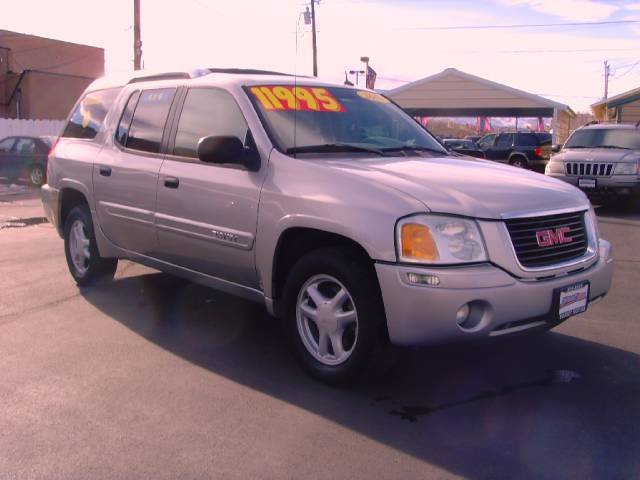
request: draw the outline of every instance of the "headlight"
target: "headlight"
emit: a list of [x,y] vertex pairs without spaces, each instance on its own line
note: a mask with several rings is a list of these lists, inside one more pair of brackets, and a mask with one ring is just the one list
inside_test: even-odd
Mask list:
[[483,241],[476,221],[453,217],[421,214],[405,218],[398,223],[396,232],[398,249],[398,256],[401,261],[415,263],[442,264],[454,264],[486,261],[487,257]]
[[638,173],[638,163],[640,160],[635,162],[627,163],[615,163],[614,174],[623,175],[634,175]]
[[565,164],[562,162],[556,162],[552,160],[546,165],[545,170],[545,174],[553,173],[562,174],[560,173],[565,173]]

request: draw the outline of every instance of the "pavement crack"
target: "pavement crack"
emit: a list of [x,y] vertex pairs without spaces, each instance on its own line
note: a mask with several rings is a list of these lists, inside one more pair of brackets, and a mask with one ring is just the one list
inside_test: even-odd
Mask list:
[[399,416],[401,420],[406,420],[413,423],[417,421],[419,416],[428,415],[440,411],[484,400],[496,398],[508,395],[521,390],[533,388],[547,387],[559,384],[570,383],[572,380],[581,378],[580,374],[566,370],[555,370],[549,372],[546,377],[528,382],[504,386],[496,390],[491,390],[483,392],[465,399],[441,404],[433,406],[404,406],[399,410],[390,410],[388,413],[392,415]]
[[[2,314],[0,314],[0,321],[4,319],[23,315],[25,314],[37,312],[46,309],[50,307],[56,306],[72,299],[81,296],[80,292],[75,293],[75,294],[48,302],[42,305],[35,306],[21,311]],[[6,322],[2,322],[3,325],[12,322],[8,321]],[[15,319],[15,321],[19,319]]]

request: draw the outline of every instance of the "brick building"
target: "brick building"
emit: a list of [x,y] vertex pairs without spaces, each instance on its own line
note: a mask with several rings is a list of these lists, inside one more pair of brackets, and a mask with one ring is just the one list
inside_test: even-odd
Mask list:
[[90,82],[104,74],[104,49],[4,30],[0,30],[0,118],[64,120],[78,97]]

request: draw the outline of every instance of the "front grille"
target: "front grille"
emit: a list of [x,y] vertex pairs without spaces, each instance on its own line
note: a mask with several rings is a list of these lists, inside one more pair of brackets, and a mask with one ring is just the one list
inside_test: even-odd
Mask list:
[[[584,221],[584,212],[574,212],[547,216],[512,219],[505,221],[517,257],[522,267],[542,267],[549,266],[581,257],[585,254],[587,247],[587,234]],[[557,230],[564,227],[570,228],[564,235],[565,239],[571,238],[570,242],[562,243],[558,236],[563,237]],[[547,246],[540,246],[538,241],[539,237],[543,243],[551,243]]]
[[567,162],[565,165],[565,174],[573,176],[594,176],[607,177],[612,175],[613,167],[613,163],[603,163],[581,162]]

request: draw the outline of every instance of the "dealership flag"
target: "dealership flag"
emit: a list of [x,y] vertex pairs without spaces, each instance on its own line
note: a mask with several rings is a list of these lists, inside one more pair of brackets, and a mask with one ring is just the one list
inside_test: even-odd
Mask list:
[[374,87],[377,75],[375,71],[371,67],[367,66],[366,79],[366,87],[370,89],[374,89]]

